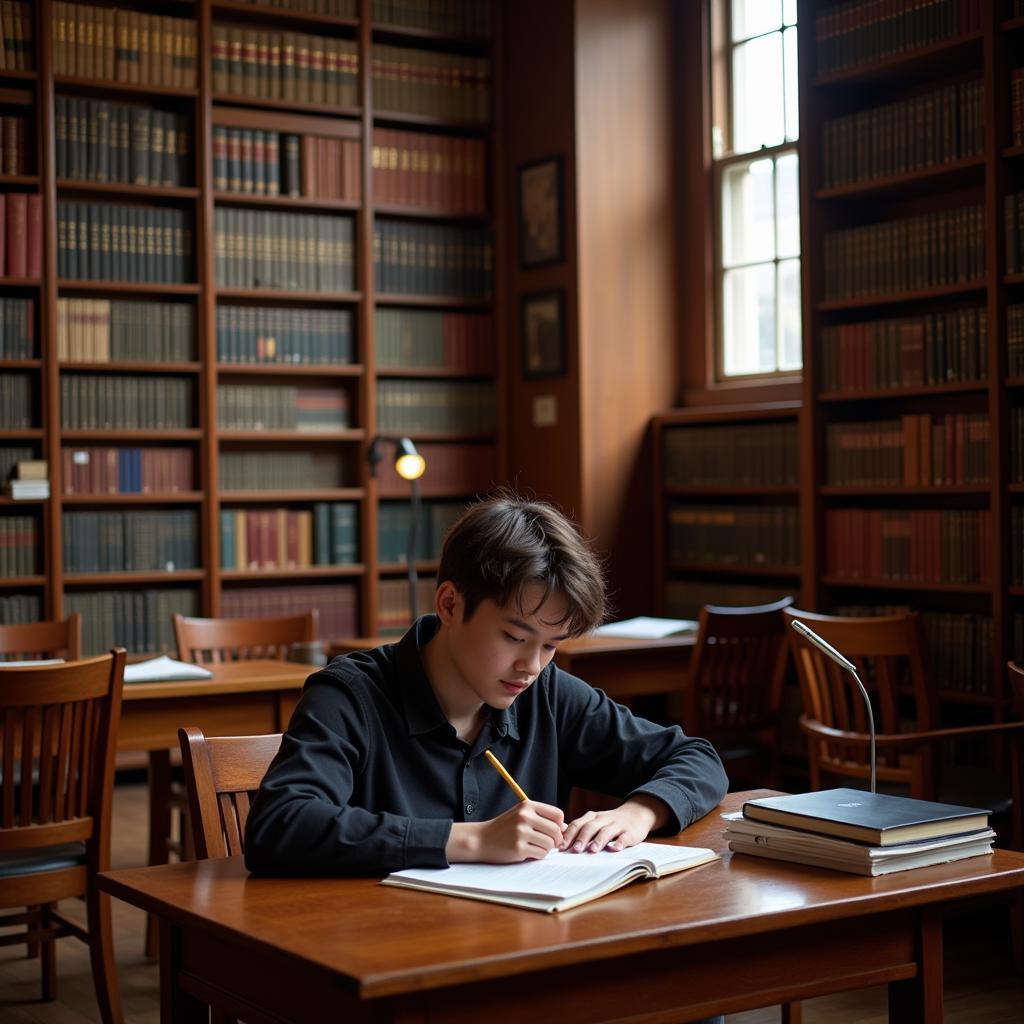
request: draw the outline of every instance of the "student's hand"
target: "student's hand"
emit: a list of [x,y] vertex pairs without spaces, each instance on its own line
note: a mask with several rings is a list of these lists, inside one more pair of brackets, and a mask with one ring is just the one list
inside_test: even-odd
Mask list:
[[590,811],[569,823],[563,835],[560,848],[572,852],[597,852],[604,849],[614,851],[628,848],[646,839],[650,832],[667,821],[667,807],[655,798],[640,795],[625,802],[615,809],[597,812]]
[[454,823],[446,848],[446,855],[449,863],[465,862],[510,863],[542,858],[560,845],[565,825],[561,808],[534,801],[526,801],[519,803],[494,819],[478,823]]

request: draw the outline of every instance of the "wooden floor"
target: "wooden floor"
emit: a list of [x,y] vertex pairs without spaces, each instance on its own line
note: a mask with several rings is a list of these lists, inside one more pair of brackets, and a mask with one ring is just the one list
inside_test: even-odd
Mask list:
[[[1009,915],[997,909],[993,913],[964,915],[946,923],[946,1020],[952,1024],[1020,1024],[1024,1019],[1024,978],[1014,974],[1006,953]],[[69,938],[58,943],[59,1001],[47,1004],[39,1002],[39,964],[24,958],[23,947],[0,948],[0,1024],[82,1024],[99,1021],[85,945]],[[126,1024],[158,1024],[158,969],[142,956],[143,914],[115,900],[114,905],[115,938]],[[146,838],[146,793],[142,785],[121,785],[116,788],[114,823],[114,866],[143,864]],[[804,1014],[805,1024],[881,1024],[887,1019],[885,989],[875,988],[806,1002]],[[777,1007],[729,1016],[728,1024],[770,1024],[780,1019]],[[62,908],[66,913],[78,914],[80,905],[73,903]]]

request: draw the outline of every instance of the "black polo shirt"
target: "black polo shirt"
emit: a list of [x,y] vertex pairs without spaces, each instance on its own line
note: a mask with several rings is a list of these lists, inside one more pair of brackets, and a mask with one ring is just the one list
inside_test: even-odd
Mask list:
[[246,833],[246,864],[254,872],[283,874],[379,874],[414,866],[447,866],[445,848],[453,822],[487,821],[510,808],[517,798],[482,755],[490,747],[532,799],[566,808],[571,787],[578,786],[623,797],[643,792],[660,798],[672,811],[666,831],[674,834],[715,807],[727,790],[727,778],[713,747],[705,740],[686,737],[678,727],[664,727],[637,717],[588,684],[550,664],[507,710],[494,710],[472,746],[461,740],[445,717],[423,668],[419,649],[434,636],[440,623],[433,614],[419,619],[400,642],[338,658],[308,680],[284,740],[252,806]]

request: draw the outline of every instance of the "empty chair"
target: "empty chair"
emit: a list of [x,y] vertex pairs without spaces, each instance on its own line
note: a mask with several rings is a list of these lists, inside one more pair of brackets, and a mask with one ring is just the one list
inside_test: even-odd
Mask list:
[[722,607],[707,605],[701,610],[699,630],[687,680],[684,727],[689,734],[704,737],[714,744],[735,788],[738,780],[753,786],[778,785],[779,717],[788,653],[783,609],[793,603],[790,597],[770,604],[747,607]]
[[[0,937],[0,944],[41,943],[42,995],[48,1001],[56,997],[56,939],[70,934],[88,943],[97,999],[103,1021],[110,1024],[122,1019],[113,951],[109,897],[96,890],[95,875],[109,868],[115,741],[120,714],[125,651],[117,648],[112,654],[54,666],[0,668],[0,887],[0,908],[29,908],[0,918],[0,928],[25,924],[25,930]],[[57,913],[57,900],[85,897],[87,929]]]
[[30,660],[51,659],[78,660],[81,656],[81,615],[76,613],[63,620],[44,621],[20,624],[0,625],[0,665],[7,660]]
[[191,618],[176,614],[173,618],[179,660],[204,664],[224,661],[236,661],[258,658],[287,659],[291,645],[298,643],[309,643],[315,640],[318,614],[314,610],[297,616],[260,619],[215,619]]

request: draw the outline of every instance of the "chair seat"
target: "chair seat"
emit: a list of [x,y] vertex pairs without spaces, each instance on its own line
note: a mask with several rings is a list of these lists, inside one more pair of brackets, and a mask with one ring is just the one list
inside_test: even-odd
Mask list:
[[87,862],[86,852],[84,843],[67,843],[46,848],[20,852],[0,853],[0,877],[10,877],[30,875],[41,872],[48,872],[82,866]]

